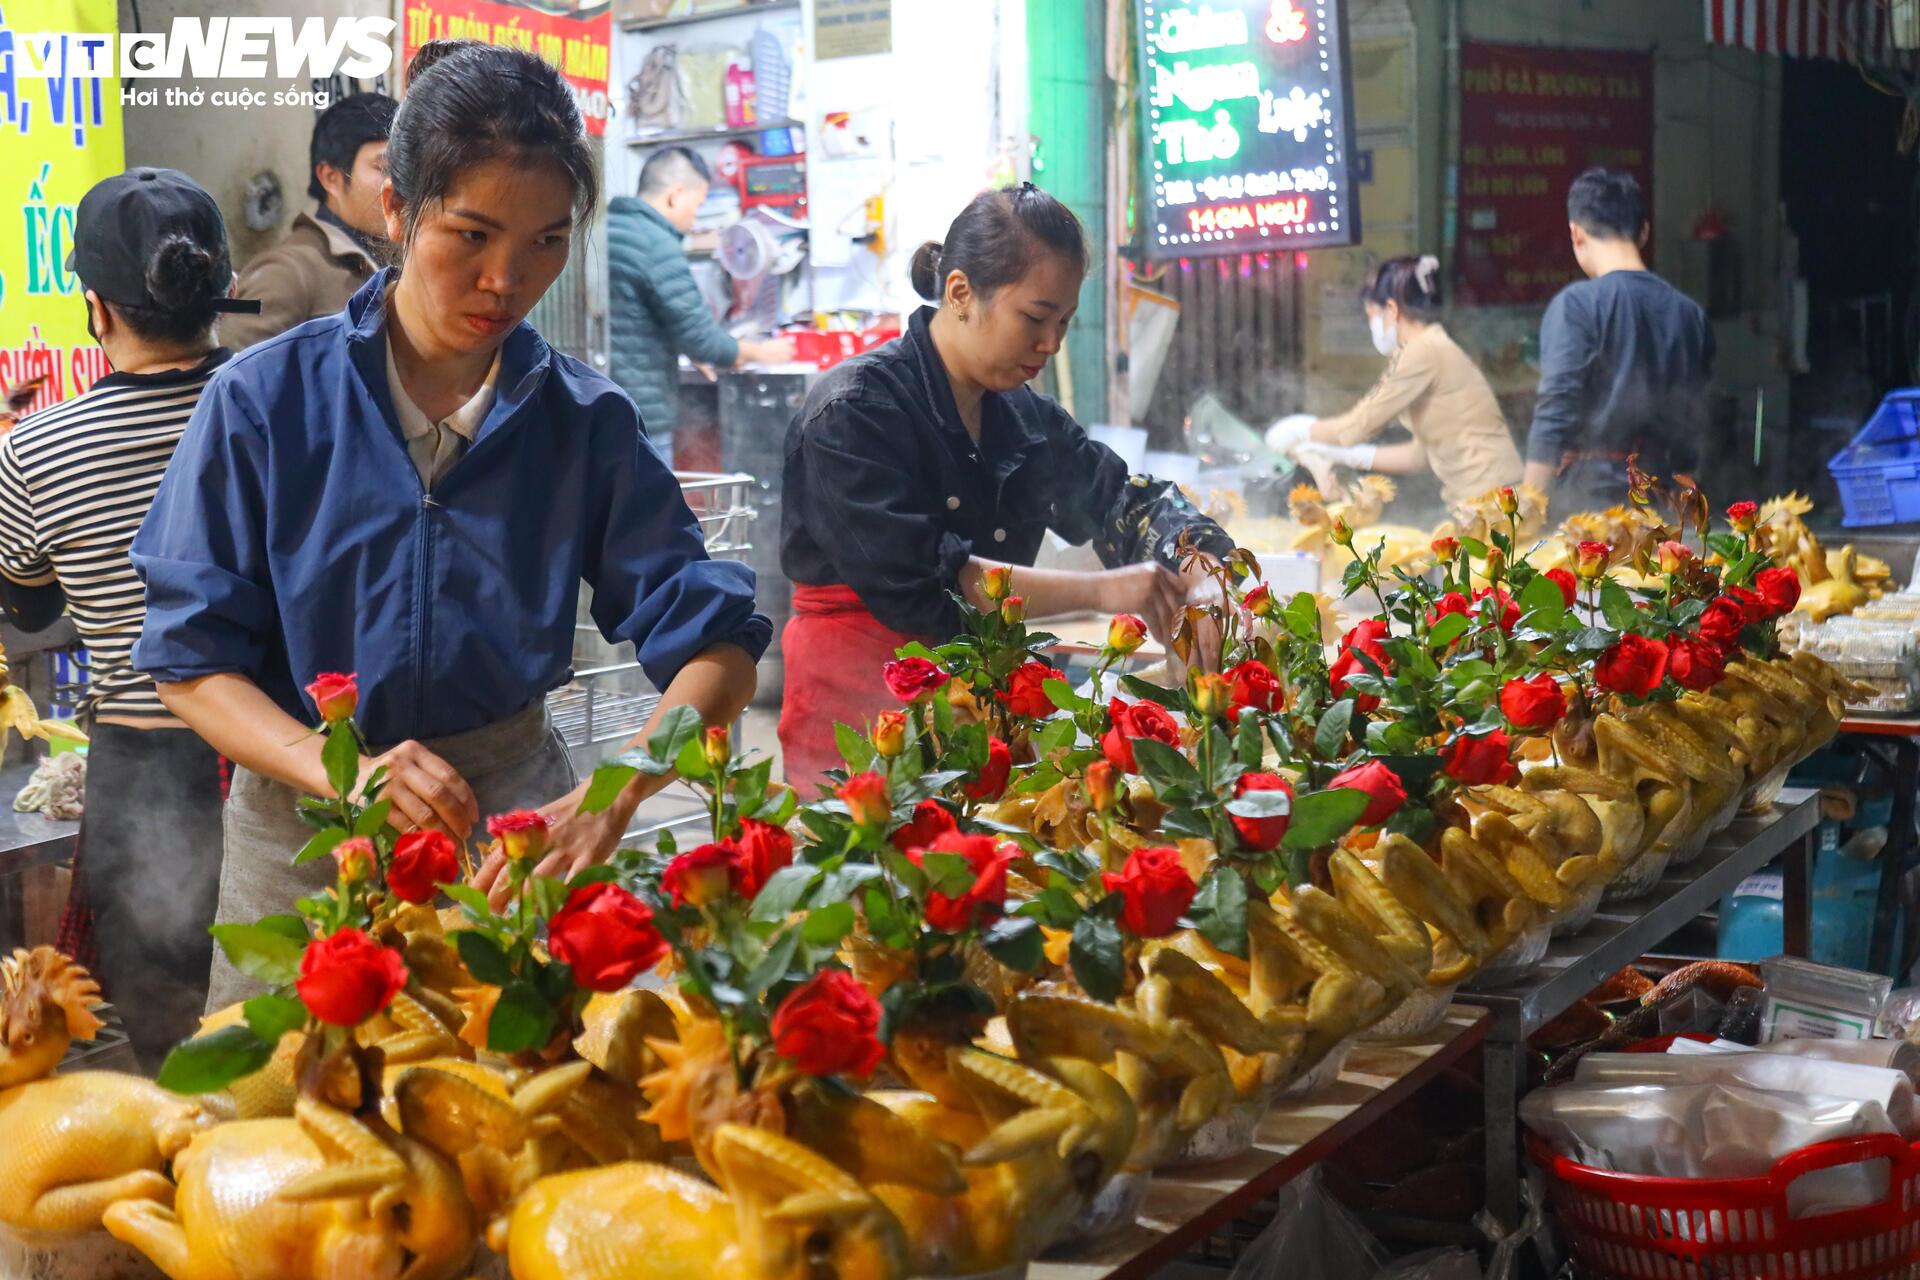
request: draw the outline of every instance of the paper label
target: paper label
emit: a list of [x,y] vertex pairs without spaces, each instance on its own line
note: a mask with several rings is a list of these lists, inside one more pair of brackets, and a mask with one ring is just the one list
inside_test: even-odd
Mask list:
[[1766,1040],[1806,1038],[1863,1040],[1871,1037],[1871,1019],[1860,1014],[1786,1002],[1768,996],[1762,1038]]
[[1784,897],[1784,876],[1780,873],[1763,872],[1750,875],[1739,883],[1733,891],[1732,897],[1752,897],[1783,901]]

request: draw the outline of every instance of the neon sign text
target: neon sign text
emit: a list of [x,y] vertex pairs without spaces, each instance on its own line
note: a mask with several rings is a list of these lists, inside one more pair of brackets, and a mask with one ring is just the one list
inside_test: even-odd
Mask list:
[[1304,142],[1311,130],[1321,125],[1327,114],[1322,93],[1307,94],[1296,84],[1286,96],[1278,96],[1268,89],[1259,91],[1260,107],[1259,128],[1261,132],[1271,134],[1292,134],[1296,141]]
[[1252,98],[1261,93],[1259,68],[1250,62],[1192,66],[1181,60],[1169,69],[1161,64],[1154,67],[1153,105],[1167,108],[1176,102],[1195,112],[1206,111],[1221,102]]
[[1172,54],[1197,52],[1245,45],[1249,39],[1247,19],[1243,12],[1216,12],[1204,5],[1197,10],[1177,8],[1165,11],[1152,42],[1161,52]]
[[1261,202],[1249,202],[1192,210],[1187,215],[1191,230],[1198,233],[1246,230],[1304,224],[1310,217],[1311,201],[1307,196]]
[[1272,0],[1269,16],[1264,29],[1266,35],[1273,43],[1281,45],[1300,42],[1307,37],[1306,14],[1295,7],[1293,0]]
[[1224,109],[1215,112],[1214,123],[1210,126],[1191,120],[1167,122],[1154,125],[1155,141],[1165,148],[1166,163],[1180,165],[1231,159],[1239,153],[1242,136],[1232,125],[1229,115]]

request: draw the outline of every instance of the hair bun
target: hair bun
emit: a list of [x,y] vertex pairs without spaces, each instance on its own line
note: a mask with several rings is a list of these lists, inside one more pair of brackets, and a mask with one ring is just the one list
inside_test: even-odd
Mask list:
[[165,309],[185,309],[225,292],[224,283],[212,280],[216,267],[215,254],[189,237],[176,232],[163,237],[147,267],[145,282],[148,294],[156,305]]
[[943,246],[941,242],[928,240],[915,250],[910,263],[910,281],[917,295],[929,302],[938,302],[942,292],[943,274],[940,269]]

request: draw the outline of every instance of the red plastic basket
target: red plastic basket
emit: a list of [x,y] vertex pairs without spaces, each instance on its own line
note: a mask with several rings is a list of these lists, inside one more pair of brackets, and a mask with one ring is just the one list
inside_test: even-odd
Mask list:
[[[1887,1133],[1819,1143],[1784,1156],[1765,1176],[1731,1179],[1697,1179],[1636,1175],[1596,1169],[1557,1154],[1531,1134],[1527,1139],[1529,1154],[1542,1170],[1579,1278],[1593,1280],[1920,1280],[1920,1145]],[[1786,1194],[1793,1181],[1820,1170],[1877,1160],[1889,1162],[1888,1196],[1882,1203],[1813,1217],[1792,1218]]]

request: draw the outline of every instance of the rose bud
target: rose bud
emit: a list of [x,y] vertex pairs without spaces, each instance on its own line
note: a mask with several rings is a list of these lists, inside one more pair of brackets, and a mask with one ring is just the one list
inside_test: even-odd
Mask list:
[[1430,544],[1430,548],[1440,563],[1449,564],[1455,560],[1459,553],[1461,544],[1458,537],[1444,536],[1434,539]]
[[1658,562],[1661,572],[1668,575],[1678,574],[1684,571],[1693,559],[1692,550],[1683,543],[1673,540],[1665,540],[1658,546]]
[[872,742],[880,757],[891,759],[900,755],[905,750],[907,725],[905,715],[898,711],[882,711],[876,718],[872,734]]
[[1272,618],[1279,610],[1270,588],[1266,583],[1261,583],[1248,592],[1244,598],[1243,603],[1246,608],[1253,616],[1264,619]]
[[889,839],[894,848],[903,854],[911,849],[928,847],[944,834],[959,830],[955,818],[936,800],[928,798],[917,803],[908,822],[893,832]]
[[1741,501],[1733,504],[1727,508],[1726,514],[1734,531],[1743,535],[1752,533],[1757,525],[1757,504],[1752,501]]
[[1205,718],[1212,719],[1220,717],[1232,706],[1232,687],[1225,677],[1215,673],[1196,672],[1189,676],[1188,687],[1189,696],[1196,713]]
[[527,810],[517,810],[490,817],[487,822],[487,832],[498,840],[506,857],[515,862],[540,857],[546,850],[549,834],[548,820],[538,812]]
[[386,1008],[405,984],[409,972],[400,953],[377,943],[365,931],[350,927],[308,943],[303,953],[295,986],[299,998],[313,1016],[332,1026],[353,1027]]
[[731,758],[730,731],[727,725],[713,725],[706,727],[704,735],[704,756],[709,768],[717,772],[723,769]]
[[1124,902],[1120,922],[1131,935],[1142,939],[1168,936],[1178,928],[1178,922],[1197,894],[1198,885],[1187,872],[1179,850],[1167,846],[1132,849],[1121,873],[1102,872],[1102,883],[1107,892],[1122,894]]
[[332,854],[337,863],[341,877],[349,883],[365,880],[371,875],[376,856],[374,845],[369,837],[359,836],[346,839],[334,847]]
[[1459,614],[1471,618],[1472,606],[1467,597],[1460,592],[1452,591],[1442,594],[1426,612],[1426,623],[1431,627],[1450,614]]
[[[1290,822],[1290,813],[1272,817],[1247,817],[1229,812],[1228,816],[1242,842],[1248,849],[1258,852],[1267,852],[1279,846]],[[1291,799],[1294,793],[1292,785],[1283,777],[1269,772],[1250,772],[1242,775],[1235,785],[1235,798],[1241,797],[1252,791],[1282,791]]]
[[1042,662],[1035,660],[1024,663],[1009,675],[1007,691],[1001,695],[1001,701],[1013,715],[1034,719],[1047,718],[1057,709],[1043,687],[1048,680],[1065,680],[1065,673]]
[[640,973],[654,965],[669,947],[653,921],[653,913],[638,897],[614,882],[602,881],[577,887],[548,924],[547,941],[552,958],[570,966],[573,980],[585,990],[611,993],[626,988]]
[[412,904],[426,903],[435,897],[440,885],[454,883],[460,879],[461,868],[454,843],[446,833],[435,830],[415,830],[399,836],[387,877],[388,888],[397,898]]
[[902,702],[911,704],[936,691],[949,682],[949,675],[929,659],[910,657],[887,662],[883,667],[883,678],[891,693]]
[[1579,578],[1589,581],[1596,580],[1605,574],[1612,554],[1611,547],[1606,543],[1595,541],[1583,541],[1578,544],[1575,571]]
[[1594,667],[1595,682],[1604,690],[1633,697],[1645,697],[1657,688],[1666,675],[1670,652],[1663,643],[1635,634],[1627,634],[1601,654]]
[[824,968],[782,1000],[771,1021],[774,1051],[794,1064],[801,1073],[814,1076],[841,1074],[868,1077],[886,1055],[877,1035],[883,1009],[873,995],[846,970]]
[[739,881],[737,888],[742,897],[750,901],[755,898],[775,872],[791,864],[794,847],[792,835],[782,827],[754,819],[742,819],[742,831],[735,843],[739,851]]
[[1025,620],[1026,612],[1024,597],[1018,596],[1010,596],[1000,604],[1000,616],[1003,622],[1009,625],[1019,624]]
[[1489,579],[1496,579],[1504,572],[1507,561],[1506,553],[1498,546],[1489,548],[1484,558],[1485,572]]
[[1800,597],[1801,589],[1796,571],[1790,567],[1774,567],[1762,570],[1754,578],[1754,588],[1765,603],[1770,614],[1776,617],[1793,611]]
[[1373,760],[1346,770],[1334,776],[1327,784],[1327,789],[1349,789],[1361,791],[1369,797],[1369,802],[1356,824],[1363,827],[1379,826],[1394,814],[1406,800],[1407,794],[1399,776],[1381,761]]
[[660,886],[669,893],[675,909],[689,906],[704,907],[723,898],[744,878],[739,851],[730,843],[708,843],[679,854],[670,861],[661,875]]
[[997,736],[988,740],[988,758],[973,783],[962,786],[963,794],[973,799],[989,802],[998,800],[1004,793],[1009,780],[1011,767],[1011,754],[1007,743]]
[[1443,772],[1468,787],[1503,783],[1514,777],[1517,771],[1510,757],[1510,742],[1505,731],[1496,729],[1480,737],[1457,736],[1442,753]]
[[1343,516],[1334,516],[1329,529],[1330,537],[1334,543],[1340,546],[1350,548],[1353,541],[1354,531]]
[[1002,565],[984,569],[982,576],[982,592],[988,600],[998,602],[1006,598],[1011,590],[1013,571],[1011,567]]
[[891,818],[892,810],[886,780],[876,772],[868,771],[852,776],[837,789],[836,795],[847,807],[849,815],[855,824],[863,827],[884,825]]
[[1111,811],[1118,802],[1118,786],[1120,780],[1114,765],[1103,759],[1089,765],[1085,781],[1089,802],[1096,812],[1103,813]]
[[1497,624],[1503,632],[1510,634],[1522,615],[1518,605],[1504,588],[1483,587],[1474,592],[1473,600],[1476,607],[1483,600],[1491,596],[1496,600],[1500,611]]
[[1557,680],[1551,674],[1541,673],[1526,679],[1515,678],[1507,681],[1500,693],[1501,711],[1516,729],[1534,731],[1549,729],[1563,719],[1567,710],[1566,698]]
[[1566,569],[1557,567],[1546,571],[1545,576],[1559,587],[1565,605],[1571,609],[1577,597],[1577,582],[1573,574]]
[[1518,500],[1514,489],[1508,485],[1497,489],[1496,496],[1497,505],[1502,514],[1509,516],[1517,515],[1518,508]]
[[1107,635],[1107,648],[1120,656],[1129,655],[1141,647],[1145,640],[1147,631],[1145,622],[1137,616],[1123,613],[1112,616]]
[[355,674],[321,673],[306,687],[307,694],[313,701],[323,721],[328,724],[337,724],[350,718],[357,708],[358,690]]

